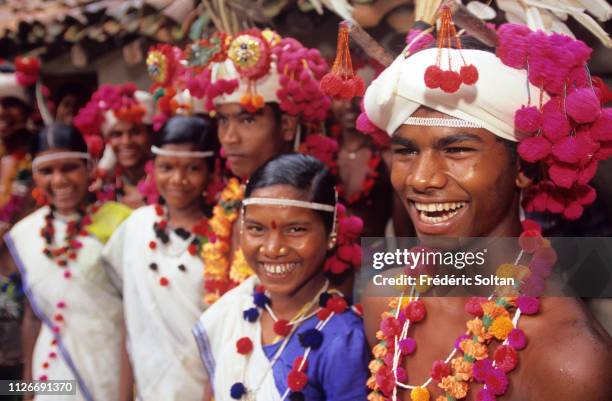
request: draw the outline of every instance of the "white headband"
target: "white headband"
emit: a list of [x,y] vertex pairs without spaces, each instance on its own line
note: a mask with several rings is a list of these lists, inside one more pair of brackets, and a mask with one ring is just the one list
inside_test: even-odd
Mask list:
[[298,200],[277,198],[269,198],[251,197],[253,198],[248,198],[242,201],[242,206],[255,205],[289,206],[298,207],[329,212],[335,212],[336,207],[331,205],[313,202],[302,201]]
[[53,153],[35,157],[32,162],[32,170],[42,163],[52,161],[63,159],[68,159],[73,158],[84,159],[88,161],[92,159],[89,154],[85,152],[67,151],[61,152]]
[[213,151],[193,151],[173,150],[163,149],[156,146],[151,146],[151,152],[156,155],[161,156],[174,157],[197,158],[204,158],[213,157],[216,153]]
[[421,126],[448,127],[451,128],[483,128],[482,125],[476,123],[455,118],[437,118],[415,117],[408,117],[406,121],[402,125]]

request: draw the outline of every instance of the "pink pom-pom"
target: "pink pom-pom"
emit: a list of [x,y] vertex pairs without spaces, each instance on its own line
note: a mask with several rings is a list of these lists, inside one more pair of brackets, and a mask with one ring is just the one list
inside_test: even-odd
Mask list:
[[543,136],[536,136],[534,137],[526,138],[521,141],[518,146],[518,152],[521,157],[527,162],[534,163],[545,158],[550,154],[551,150],[551,145],[549,141]]
[[508,385],[508,379],[506,374],[500,369],[493,369],[487,376],[485,379],[485,383],[487,387],[493,394],[497,395],[501,395],[505,393],[507,389]]
[[408,355],[414,353],[417,345],[415,340],[409,337],[405,339],[400,341],[398,345],[400,350],[403,355]]
[[524,106],[515,112],[515,126],[518,130],[523,132],[530,133],[537,131],[541,127],[542,123],[542,115],[537,107],[533,106],[527,107]]
[[577,89],[568,96],[566,100],[566,107],[568,115],[577,123],[587,123],[592,122],[598,119],[601,113],[601,107],[598,98],[590,88],[585,88],[581,89]]
[[563,213],[563,217],[568,220],[576,220],[581,217],[584,211],[584,209],[582,205],[578,202],[570,202],[566,208]]
[[493,369],[492,362],[489,358],[480,360],[474,362],[473,369],[473,375],[475,380],[479,382],[483,382],[488,375]]
[[586,185],[593,179],[596,174],[598,166],[598,162],[594,160],[588,163],[584,166],[582,168],[578,173],[577,182],[582,185]]
[[559,187],[569,189],[576,181],[578,177],[578,173],[574,166],[564,164],[554,163],[549,169],[549,174],[552,181]]
[[483,315],[482,303],[486,301],[486,298],[482,297],[470,297],[464,307],[465,312],[473,316],[478,317],[482,317]]
[[597,195],[596,190],[592,187],[588,185],[584,185],[577,188],[575,192],[576,199],[581,205],[586,206],[592,204],[596,199]]
[[517,306],[523,314],[527,315],[531,315],[535,314],[539,312],[539,302],[538,298],[534,297],[525,296],[521,296],[517,298]]
[[552,154],[559,160],[566,163],[577,163],[580,159],[580,153],[577,142],[576,138],[571,136],[562,139],[555,143],[552,147]]
[[592,125],[590,129],[591,134],[593,139],[600,141],[612,141],[612,108],[604,108],[600,116]]
[[523,349],[526,345],[526,341],[527,343],[526,337],[524,333],[521,329],[517,328],[513,328],[510,332],[508,336],[509,345],[518,350],[519,350]]
[[523,68],[526,64],[527,54],[526,36],[532,31],[527,26],[516,24],[507,23],[500,26],[498,30],[499,42],[496,53],[503,63],[511,67],[519,69]]
[[553,142],[556,142],[562,138],[568,136],[571,130],[571,126],[568,120],[561,112],[555,111],[548,112],[544,111],[543,116],[542,126],[545,136]]
[[564,210],[565,206],[565,203],[563,198],[559,195],[555,193],[551,194],[550,193],[547,199],[546,208],[546,209],[552,213],[560,213]]
[[496,401],[496,398],[494,394],[487,389],[480,389],[476,396],[476,401]]

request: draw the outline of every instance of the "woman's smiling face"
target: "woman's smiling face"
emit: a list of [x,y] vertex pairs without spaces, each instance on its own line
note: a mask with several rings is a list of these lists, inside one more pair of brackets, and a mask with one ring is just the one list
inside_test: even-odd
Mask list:
[[[250,205],[245,208],[243,227],[241,238],[241,246],[246,260],[255,271],[263,285],[272,293],[291,295],[317,275],[323,275],[323,265],[327,252],[328,236],[322,219],[315,211],[306,208],[289,206]],[[251,196],[255,197],[306,200],[304,193],[288,185],[276,185],[254,190]]]

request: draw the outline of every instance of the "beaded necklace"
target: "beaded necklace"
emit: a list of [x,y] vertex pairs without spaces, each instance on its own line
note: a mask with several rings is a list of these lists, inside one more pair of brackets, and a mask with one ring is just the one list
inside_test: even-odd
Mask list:
[[[250,323],[256,323],[264,309],[269,313],[274,322],[273,330],[278,335],[285,338],[274,355],[256,387],[248,390],[242,382],[235,382],[230,389],[230,395],[233,399],[240,400],[246,396],[248,400],[255,399],[258,392],[266,376],[280,357],[293,335],[302,323],[314,316],[319,320],[315,327],[304,331],[298,334],[300,344],[305,350],[303,355],[296,358],[293,363],[292,368],[287,377],[288,388],[281,397],[281,401],[288,399],[292,401],[304,401],[304,396],[302,391],[308,382],[308,377],[306,373],[307,365],[307,359],[311,352],[320,348],[324,339],[322,331],[335,314],[341,314],[350,309],[360,315],[360,310],[354,306],[350,306],[350,300],[339,291],[334,289],[328,291],[329,284],[328,280],[311,301],[305,305],[295,318],[290,321],[283,319],[278,319],[271,308],[271,301],[263,286],[259,285],[255,287],[253,294],[253,307],[243,310],[243,318]],[[236,341],[236,348],[238,353],[248,358],[253,350],[253,341],[248,337],[242,337]],[[308,312],[318,299],[318,306],[313,312]],[[246,373],[243,371],[243,382]]]
[[[403,294],[389,302],[387,311],[383,312],[380,330],[376,335],[379,342],[373,349],[374,360],[368,365],[372,374],[368,381],[368,387],[373,390],[368,397],[369,401],[397,400],[398,387],[411,390],[410,397],[412,401],[428,401],[430,397],[428,386],[434,381],[445,392],[445,396],[439,396],[436,401],[458,400],[467,397],[471,383],[475,381],[485,384],[475,398],[480,401],[491,401],[505,393],[508,385],[507,374],[517,366],[517,351],[526,347],[526,336],[517,325],[521,314],[532,315],[539,311],[539,301],[537,297],[517,295],[519,288],[529,295],[533,295],[535,289],[541,289],[556,260],[556,255],[549,243],[535,229],[522,232],[519,241],[521,251],[514,264],[502,264],[497,270],[497,277],[513,278],[521,284],[514,287],[498,286],[490,298],[472,297],[466,302],[465,311],[475,317],[466,323],[467,331],[456,340],[454,347],[446,359],[433,361],[430,377],[421,385],[405,384],[407,377],[404,367],[404,359],[416,351],[416,343],[408,334],[409,326],[423,320],[426,315],[425,303],[419,299],[419,292],[413,286],[408,297]],[[502,342],[490,358],[488,347],[493,339]],[[518,265],[524,253],[533,255],[528,267]]]
[[[49,212],[44,216],[45,224],[39,232],[45,243],[45,246],[42,251],[44,255],[62,269],[64,278],[68,280],[72,277],[71,264],[76,261],[79,251],[83,245],[78,239],[79,236],[86,237],[90,235],[84,228],[92,222],[91,215],[97,212],[99,208],[99,204],[93,204],[84,212],[79,209],[77,220],[70,220],[66,222],[67,226],[62,245],[54,245],[54,238],[55,234],[54,219],[55,208],[50,205]],[[61,333],[62,328],[65,323],[64,312],[68,305],[64,300],[59,300],[55,306],[55,310],[52,315],[53,325],[50,330],[54,333],[54,338],[50,344],[51,349],[47,357],[42,364],[42,368],[46,370],[50,365],[58,357],[58,341],[56,337]],[[46,381],[49,377],[45,374],[38,376],[38,380]]]
[[[168,246],[171,241],[168,231],[168,209],[159,203],[153,206],[158,219],[152,226],[156,239],[149,242],[148,246],[150,250],[155,251],[163,247],[164,252],[168,255],[176,258],[186,252],[193,256],[198,255],[201,251],[202,247],[207,243],[211,234],[209,230],[209,222],[206,217],[202,217],[192,228],[191,232],[181,228],[174,229],[174,233],[184,240],[186,246],[180,247],[176,250],[170,250]],[[166,276],[159,276],[159,284],[163,287],[169,286],[170,282]],[[157,272],[159,267],[157,263],[153,261],[148,265],[151,270]],[[186,266],[180,263],[177,267],[182,272],[186,272]]]

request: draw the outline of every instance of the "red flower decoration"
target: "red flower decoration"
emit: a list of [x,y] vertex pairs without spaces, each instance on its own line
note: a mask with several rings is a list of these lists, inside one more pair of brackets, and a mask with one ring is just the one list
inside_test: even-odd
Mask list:
[[306,385],[308,381],[308,378],[306,374],[301,371],[293,370],[288,374],[288,387],[294,392],[298,392],[302,390]]
[[424,319],[426,315],[426,310],[424,302],[421,300],[417,300],[409,303],[407,307],[404,310],[404,312],[408,318],[413,322],[418,322]]
[[478,79],[479,76],[477,68],[473,65],[471,64],[469,65],[465,65],[461,67],[460,72],[460,76],[463,83],[467,85],[472,85],[476,83]]
[[[303,356],[298,356],[294,361],[292,367],[293,370],[298,371],[304,372],[307,370],[308,364],[306,360],[305,360]],[[300,366],[304,360],[302,368],[300,370]]]
[[322,321],[326,320],[328,318],[332,311],[330,309],[326,308],[321,308],[317,313],[317,318]]
[[494,360],[498,368],[507,373],[514,369],[517,363],[517,354],[516,350],[512,347],[507,345],[502,345],[495,350],[494,356]]
[[276,321],[273,326],[273,329],[276,334],[280,336],[285,337],[291,332],[292,327],[287,320],[283,319],[279,319],[281,320]]
[[436,360],[433,364],[431,370],[431,377],[435,380],[439,381],[444,377],[448,376],[451,374],[451,370],[449,365],[442,360]]
[[246,337],[243,337],[238,340],[237,339],[236,346],[237,352],[242,355],[246,355],[250,353],[251,352],[253,348],[253,344],[250,338]]

